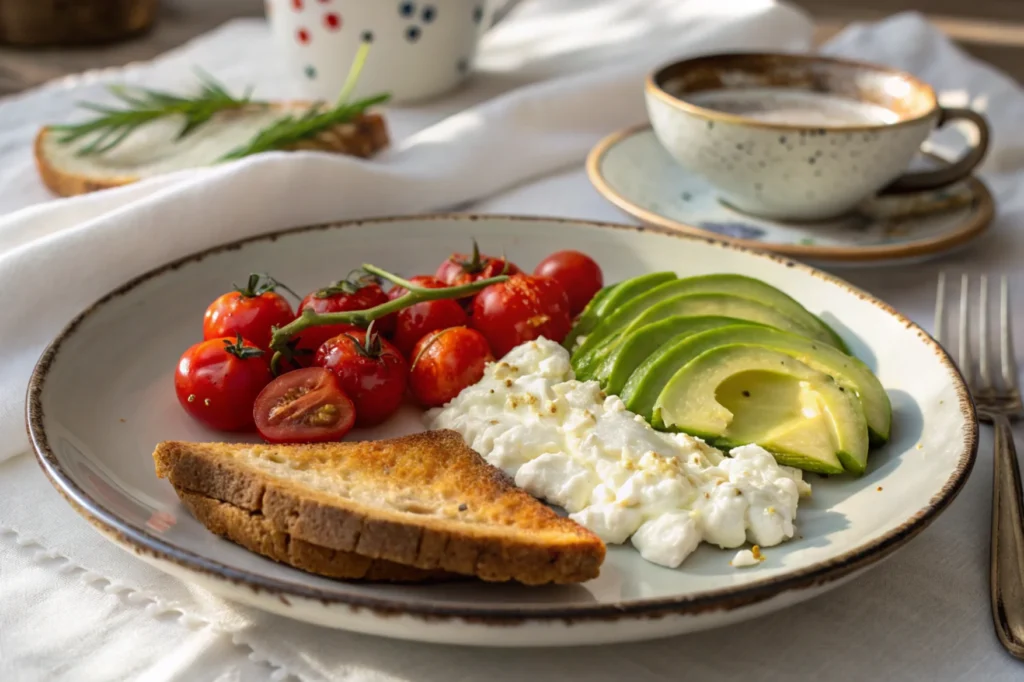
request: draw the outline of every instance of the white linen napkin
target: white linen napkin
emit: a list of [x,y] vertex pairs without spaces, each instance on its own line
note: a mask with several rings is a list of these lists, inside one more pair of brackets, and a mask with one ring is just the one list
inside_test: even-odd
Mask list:
[[[610,131],[643,120],[642,75],[664,59],[708,50],[807,48],[811,27],[805,16],[767,0],[689,0],[685,2],[626,0],[588,2],[528,2],[485,39],[475,86],[446,101],[388,112],[398,138],[393,149],[372,162],[318,153],[270,153],[199,171],[188,171],[85,197],[36,205],[0,220],[0,279],[8,289],[0,320],[0,346],[6,355],[0,366],[0,460],[25,451],[23,404],[25,386],[33,364],[45,345],[76,312],[121,282],[172,259],[219,243],[283,227],[374,215],[412,213],[462,204],[581,161],[592,144]],[[256,81],[264,97],[283,90],[277,82],[261,83],[258,77],[276,72],[265,26],[249,22],[220,32],[197,49],[203,68],[234,86]],[[0,109],[20,138],[19,153],[27,156],[38,112],[31,94]],[[195,65],[187,53],[178,52],[149,74],[137,66],[131,76],[152,83],[169,69]],[[66,105],[84,96],[78,89],[48,89],[38,95],[52,117],[55,97]],[[568,73],[557,71],[561,55],[567,56]],[[544,79],[524,86],[524,79]]]

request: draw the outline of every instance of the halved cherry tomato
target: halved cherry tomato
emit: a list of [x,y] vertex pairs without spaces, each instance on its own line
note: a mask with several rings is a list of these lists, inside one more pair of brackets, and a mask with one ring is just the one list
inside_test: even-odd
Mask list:
[[[387,302],[388,297],[379,284],[366,278],[356,278],[338,281],[330,286],[307,295],[302,301],[299,307],[299,313],[308,308],[320,313],[342,312],[368,309]],[[335,324],[309,328],[300,333],[296,344],[296,352],[300,354],[299,362],[305,365],[312,364],[310,360],[324,342],[344,332],[362,330],[359,326],[347,324]],[[394,331],[394,317],[388,316],[377,322],[376,327],[383,332]]]
[[494,359],[486,339],[477,331],[460,326],[434,332],[422,338],[416,345],[410,370],[409,383],[412,394],[421,405],[428,408],[441,406],[453,399],[466,387],[475,383],[482,378],[486,364]]
[[351,399],[342,391],[334,374],[320,367],[310,367],[280,375],[266,386],[256,399],[252,412],[256,427],[263,439],[270,443],[313,443],[339,440],[350,431],[355,421],[355,407]]
[[569,300],[571,314],[575,316],[583,310],[597,292],[603,285],[603,274],[598,264],[588,256],[578,251],[564,250],[552,254],[540,262],[534,271],[534,276],[549,277],[559,282],[565,290]]
[[429,333],[438,330],[467,324],[468,318],[466,313],[456,300],[449,299],[420,302],[397,312],[397,327],[393,338],[395,346],[408,358],[412,357],[413,349],[419,340]]
[[253,404],[257,396],[272,378],[267,354],[245,338],[238,336],[234,338],[218,338],[205,340],[190,347],[180,358],[175,373],[175,389],[178,400],[189,415],[213,428],[225,431],[239,431],[253,428]]
[[556,342],[562,342],[571,328],[571,319],[568,298],[561,284],[550,278],[516,274],[506,281],[486,287],[475,298],[473,311],[470,321],[471,326],[483,334],[496,357],[502,357],[517,345],[542,336]]
[[478,245],[474,239],[472,254],[453,253],[439,267],[435,274],[436,278],[449,286],[457,286],[504,274],[511,275],[522,272],[517,266],[503,258],[498,258],[480,254]]
[[262,278],[257,274],[251,274],[247,286],[218,297],[205,311],[203,326],[203,338],[207,340],[224,337],[234,338],[237,334],[251,341],[259,348],[268,350],[272,328],[286,325],[296,317],[288,300],[274,291],[279,284],[271,278]]
[[369,426],[383,422],[396,411],[402,402],[407,385],[408,363],[396,347],[376,333],[371,323],[370,329],[346,332],[325,342],[317,352],[315,360],[316,364],[329,370],[335,374],[343,391],[354,401],[356,412],[356,423],[360,426]]
[[[430,289],[443,288],[447,286],[445,283],[430,275],[418,275],[408,279],[411,283],[421,287]],[[405,288],[400,286],[394,286],[388,293],[388,299],[394,300],[404,295],[409,291]]]

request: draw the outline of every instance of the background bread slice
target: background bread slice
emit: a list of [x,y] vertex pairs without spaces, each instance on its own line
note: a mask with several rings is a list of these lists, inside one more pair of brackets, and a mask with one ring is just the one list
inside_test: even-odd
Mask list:
[[287,533],[277,529],[263,516],[215,499],[176,488],[180,499],[193,516],[211,531],[252,551],[302,570],[331,578],[389,582],[417,582],[459,579],[464,577],[442,571],[423,570],[379,559],[373,559],[350,552],[337,551],[290,537]]
[[[37,169],[45,185],[60,196],[69,196],[124,185],[155,175],[212,164],[223,155],[247,142],[262,128],[270,124],[287,111],[303,112],[311,105],[304,102],[273,103],[270,107],[221,112],[183,139],[176,140],[183,119],[176,116],[157,120],[140,127],[113,149],[100,155],[77,156],[76,152],[88,141],[65,144],[58,142],[58,134],[49,127],[43,127],[35,137],[34,152]],[[368,112],[349,122],[338,125],[317,137],[295,145],[293,149],[312,149],[368,158],[388,145],[388,132],[383,116]]]
[[428,570],[438,569],[494,581],[516,580],[528,584],[581,582],[597,576],[606,551],[602,541],[583,527],[561,516],[516,487],[502,472],[486,463],[454,431],[431,431],[396,439],[358,443],[334,443],[310,445],[266,445],[168,442],[160,444],[154,453],[157,473],[182,490],[203,495],[261,515],[275,528],[305,542]]

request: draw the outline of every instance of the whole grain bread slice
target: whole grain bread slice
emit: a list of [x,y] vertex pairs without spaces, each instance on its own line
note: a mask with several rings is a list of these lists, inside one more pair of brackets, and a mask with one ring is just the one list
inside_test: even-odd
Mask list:
[[179,490],[228,503],[251,514],[259,514],[271,527],[295,540],[429,571],[441,570],[497,582],[513,580],[528,584],[581,582],[596,577],[606,552],[602,540],[578,524],[562,517],[514,485],[509,478],[470,449],[457,432],[442,430],[381,441],[303,445],[269,445],[169,442],[159,444],[154,453],[157,475],[167,479]]
[[374,559],[351,552],[338,551],[291,537],[288,533],[278,529],[259,512],[251,512],[226,502],[175,487],[180,499],[192,515],[211,531],[251,551],[302,570],[331,578],[383,582],[425,582],[464,578],[441,570],[424,570],[380,559]]
[[[34,155],[38,173],[46,186],[60,196],[69,196],[126,185],[148,177],[213,164],[222,156],[248,141],[257,132],[288,112],[302,113],[312,105],[307,102],[276,102],[269,106],[219,112],[208,122],[184,138],[178,139],[183,120],[174,116],[156,120],[141,127],[114,148],[101,154],[83,156],[78,153],[90,138],[65,145],[59,141],[59,136],[50,126],[40,128],[34,142]],[[372,156],[388,146],[389,138],[386,122],[379,113],[368,112],[333,127],[314,138],[295,144],[290,150],[317,150],[365,158]]]

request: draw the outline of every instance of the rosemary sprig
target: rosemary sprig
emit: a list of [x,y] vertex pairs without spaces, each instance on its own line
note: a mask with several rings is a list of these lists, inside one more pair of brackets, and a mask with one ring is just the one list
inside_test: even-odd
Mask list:
[[245,144],[225,154],[219,161],[235,159],[263,152],[287,148],[303,140],[313,138],[332,127],[355,118],[372,106],[386,102],[390,98],[390,94],[380,94],[349,103],[348,99],[354,89],[366,60],[370,45],[363,42],[356,55],[338,99],[333,107],[325,109],[325,104],[319,102],[301,115],[286,114],[259,132]]
[[176,139],[182,139],[210,120],[218,112],[230,109],[239,109],[250,105],[267,106],[263,103],[251,100],[251,87],[239,98],[235,98],[220,83],[204,72],[196,71],[202,84],[199,93],[192,98],[151,89],[111,84],[107,89],[127,106],[120,108],[88,102],[79,103],[81,107],[99,114],[96,118],[77,124],[56,125],[51,128],[61,134],[57,139],[62,143],[70,143],[93,135],[92,140],[75,153],[79,156],[98,155],[113,149],[138,128],[157,119],[177,114],[184,116],[184,123]]

